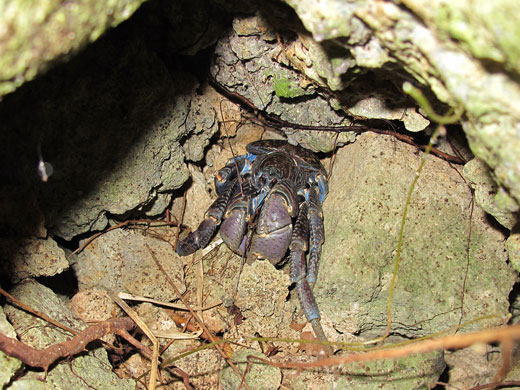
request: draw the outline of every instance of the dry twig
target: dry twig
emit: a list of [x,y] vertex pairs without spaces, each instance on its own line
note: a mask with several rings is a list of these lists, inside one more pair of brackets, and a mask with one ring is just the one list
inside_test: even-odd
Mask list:
[[137,225],[141,224],[148,225],[157,224],[179,226],[179,224],[175,222],[171,222],[168,217],[168,220],[163,222],[155,220],[128,220],[118,224],[110,227],[103,231],[97,233],[92,236],[77,249],[67,256],[68,261],[72,256],[81,252],[91,243],[100,236],[105,234],[113,230],[117,229],[122,228],[129,225]]
[[135,311],[131,308],[120,298],[115,293],[109,292],[110,297],[129,315],[150,340],[152,342],[153,348],[151,360],[152,366],[151,364],[149,383],[149,390],[155,390],[156,384],[156,380],[158,371],[159,349],[159,343],[157,339],[149,328],[139,317]]
[[47,322],[53,325],[74,335],[78,335],[80,332],[72,329],[56,321],[45,314],[38,311],[25,304],[17,299],[6,291],[0,287],[0,294],[4,295],[11,303],[24,310],[29,313],[31,313],[37,317],[42,319]]
[[27,365],[34,367],[39,367],[47,371],[50,365],[54,363],[59,358],[72,356],[85,350],[87,344],[108,334],[117,334],[126,339],[128,333],[135,325],[133,321],[127,317],[122,318],[115,318],[95,324],[85,329],[70,340],[52,345],[42,350],[35,349],[16,339],[8,337],[0,332],[0,349],[8,355],[17,358]]
[[311,362],[273,362],[266,359],[250,355],[248,361],[255,361],[282,368],[310,369],[311,368],[336,366],[354,362],[360,362],[387,359],[396,359],[414,354],[425,353],[437,350],[445,349],[462,349],[478,343],[484,343],[486,344],[495,342],[510,343],[514,340],[520,339],[520,325],[513,325],[496,328],[483,330],[476,332],[446,336],[434,339],[430,339],[418,342],[414,342],[400,347],[384,349],[379,349],[364,353],[355,353],[344,356],[333,357]]
[[[224,358],[230,367],[235,373],[238,377],[242,378],[242,374],[237,367],[229,358],[226,354],[225,350],[217,343],[215,336],[211,333],[207,327],[201,319],[197,314],[190,306],[182,295],[177,287],[166,272],[159,261],[156,257],[151,249],[147,246],[149,251],[151,255],[158,267],[165,276],[168,282],[176,292],[179,298],[186,306],[193,317],[199,324],[209,337],[218,353]],[[243,383],[244,386],[247,390],[251,390],[247,383]]]
[[[349,132],[353,132],[360,133],[369,131],[379,134],[390,135],[405,143],[415,146],[422,150],[426,150],[426,145],[418,145],[415,141],[412,136],[384,129],[373,128],[365,125],[356,124],[344,126],[334,126],[306,125],[288,122],[257,108],[252,102],[245,97],[235,92],[231,91],[224,86],[218,83],[213,75],[209,74],[209,81],[216,90],[225,96],[231,101],[236,102],[252,114],[247,117],[252,121],[267,126],[271,128],[280,130],[287,128],[298,130],[309,131]],[[430,153],[449,162],[457,164],[463,164],[466,162],[459,157],[450,155],[436,148],[432,148]]]

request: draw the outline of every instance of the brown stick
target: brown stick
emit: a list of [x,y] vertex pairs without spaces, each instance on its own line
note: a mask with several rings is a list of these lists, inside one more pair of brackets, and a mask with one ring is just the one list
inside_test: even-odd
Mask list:
[[26,312],[31,313],[36,316],[63,330],[68,332],[74,335],[76,335],[80,332],[65,326],[51,318],[45,314],[36,310],[25,304],[4,290],[0,286],[0,294],[4,295],[11,303],[26,311]]
[[333,357],[311,362],[274,362],[252,355],[248,356],[248,361],[258,361],[273,366],[283,368],[291,368],[306,369],[318,367],[327,367],[346,364],[353,362],[360,362],[387,359],[394,359],[407,356],[414,354],[425,353],[436,350],[447,349],[461,349],[477,343],[508,342],[516,339],[520,339],[520,325],[512,325],[470,333],[446,336],[412,343],[404,346],[388,349],[379,349],[364,353],[355,353],[344,356]]
[[114,226],[112,226],[101,232],[96,233],[92,236],[77,249],[67,256],[67,261],[73,256],[81,252],[92,242],[100,236],[105,234],[113,230],[117,229],[122,228],[129,225],[146,225],[161,224],[163,223],[169,226],[178,226],[179,224],[175,222],[167,221],[160,222],[162,221],[142,219],[140,220],[128,220],[120,223]]
[[[297,130],[310,131],[349,132],[353,132],[360,133],[369,131],[379,134],[390,135],[401,141],[416,147],[422,150],[426,149],[426,145],[418,145],[411,136],[393,131],[383,129],[379,129],[359,124],[331,126],[317,125],[307,125],[288,122],[257,108],[252,102],[243,96],[235,92],[231,91],[224,86],[217,82],[213,75],[209,74],[209,81],[216,90],[232,101],[239,104],[253,114],[248,118],[266,126],[280,130],[284,128],[289,128]],[[433,147],[430,153],[449,162],[457,164],[465,164],[465,160],[457,156],[453,156]]]
[[[230,359],[226,354],[225,350],[216,341],[215,337],[209,330],[202,320],[193,309],[192,309],[175,284],[166,272],[159,261],[154,254],[150,247],[146,244],[150,253],[156,264],[166,278],[168,282],[172,287],[175,291],[178,297],[184,304],[188,309],[191,314],[199,324],[206,333],[210,339],[215,345],[214,346],[217,351],[224,359],[239,378],[241,378],[242,374],[234,363]],[[243,385],[247,390],[251,390],[247,383],[244,382]]]
[[115,333],[125,337],[122,335],[135,326],[134,322],[129,317],[115,318],[95,324],[85,329],[70,340],[53,345],[41,350],[35,349],[16,339],[8,337],[0,332],[0,349],[9,356],[17,358],[27,365],[34,367],[39,367],[47,371],[50,365],[60,358],[65,357],[72,356],[85,350],[87,344],[102,337],[107,334]]

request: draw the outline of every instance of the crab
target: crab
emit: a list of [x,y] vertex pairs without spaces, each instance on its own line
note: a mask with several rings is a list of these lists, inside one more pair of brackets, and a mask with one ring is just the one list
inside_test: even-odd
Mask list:
[[[313,327],[316,337],[322,341],[327,341],[320,322],[320,314],[313,292],[313,287],[316,281],[324,236],[322,205],[328,191],[326,171],[315,154],[301,146],[295,146],[280,140],[264,140],[252,142],[246,146],[247,154],[230,159],[216,175],[214,181],[218,197],[208,209],[203,220],[195,231],[178,241],[176,250],[179,255],[185,256],[207,246],[219,226],[222,239],[231,250],[244,257],[250,262],[257,258],[269,260],[273,265],[282,265],[287,258],[290,264],[290,277],[295,286],[304,314]],[[308,251],[308,262],[305,256]]]

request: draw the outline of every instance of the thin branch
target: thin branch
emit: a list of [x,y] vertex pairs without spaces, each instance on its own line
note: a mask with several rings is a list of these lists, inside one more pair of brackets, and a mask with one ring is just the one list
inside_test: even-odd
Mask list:
[[113,230],[117,229],[122,228],[128,225],[134,225],[143,224],[147,225],[158,224],[165,224],[169,226],[180,226],[180,224],[174,222],[168,221],[146,220],[128,220],[118,224],[114,226],[112,226],[101,232],[99,232],[90,237],[89,239],[73,252],[67,256],[67,261],[74,255],[79,253],[84,250],[87,246],[100,236],[105,234]]
[[354,353],[349,355],[336,357],[327,358],[312,362],[274,362],[252,355],[248,356],[249,361],[258,361],[275,367],[305,369],[320,367],[328,367],[341,365],[353,362],[360,362],[387,359],[394,359],[404,357],[415,354],[431,352],[436,350],[447,349],[462,349],[478,343],[509,342],[515,339],[520,339],[520,325],[513,325],[511,326],[501,327],[464,334],[453,335],[411,343],[401,347],[386,349],[380,349],[365,353]]
[[[216,90],[251,113],[248,117],[252,121],[281,131],[284,128],[307,131],[324,131],[341,133],[342,132],[350,132],[361,133],[370,131],[377,134],[390,135],[401,141],[416,147],[424,151],[428,145],[418,145],[411,136],[401,133],[384,129],[379,129],[360,124],[336,126],[306,125],[288,122],[257,108],[252,102],[243,96],[235,92],[231,91],[217,82],[213,75],[209,74],[209,81]],[[465,164],[464,159],[446,153],[434,147],[431,150],[431,154],[443,159],[446,161],[457,164]]]
[[158,371],[159,349],[159,343],[157,339],[152,332],[149,327],[145,324],[134,310],[113,292],[109,292],[109,296],[128,314],[150,340],[153,346],[152,353],[150,374],[149,383],[149,390],[155,390],[156,386],[156,380]]
[[[127,300],[152,303],[156,305],[167,307],[179,310],[183,310],[187,311],[189,309],[183,304],[179,304],[161,301],[145,297],[140,296],[136,296],[126,293],[120,292],[116,295],[122,299]],[[219,306],[223,303],[220,301],[212,304],[204,307],[200,306],[192,307],[193,310],[200,311],[205,311]]]
[[22,309],[27,312],[32,314],[39,318],[40,318],[57,327],[70,333],[74,335],[79,335],[77,334],[81,333],[64,325],[51,318],[45,314],[34,309],[20,301],[10,294],[1,288],[0,289],[0,294],[4,295],[11,303]]
[[0,349],[9,356],[17,358],[27,365],[34,367],[39,367],[47,371],[50,365],[54,363],[59,358],[72,356],[85,350],[87,344],[108,334],[117,334],[123,337],[135,326],[134,322],[127,316],[122,318],[115,318],[95,324],[85,329],[70,340],[52,345],[42,350],[35,349],[16,339],[8,337],[0,332]]
[[[178,296],[179,299],[185,304],[188,309],[190,313],[195,319],[206,333],[214,345],[219,354],[223,357],[234,372],[240,378],[242,374],[237,367],[229,358],[226,354],[225,350],[221,347],[213,334],[212,334],[204,323],[194,310],[193,310],[182,295],[177,287],[173,281],[166,272],[157,258],[147,243],[146,245],[151,255],[158,267],[165,276],[168,282],[172,287]],[[252,390],[245,382],[244,387],[248,390]]]

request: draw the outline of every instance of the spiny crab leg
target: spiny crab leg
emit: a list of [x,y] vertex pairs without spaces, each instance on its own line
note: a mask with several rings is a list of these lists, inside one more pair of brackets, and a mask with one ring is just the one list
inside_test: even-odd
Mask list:
[[191,254],[201,248],[207,246],[221,222],[228,205],[229,199],[233,193],[237,184],[236,180],[227,187],[224,191],[213,203],[207,211],[204,219],[196,230],[183,239],[178,241],[176,251],[180,256],[186,256]]
[[[275,265],[281,265],[289,249],[291,278],[307,320],[312,324],[315,334],[320,341],[328,341],[321,326],[319,310],[312,290],[316,281],[322,245],[324,241],[323,215],[321,206],[327,196],[328,188],[326,171],[316,155],[309,150],[280,140],[259,140],[246,145],[247,153],[241,156],[233,156],[215,176],[215,187],[218,197],[208,210],[203,221],[195,231],[179,241],[176,251],[181,255],[187,255],[207,245],[219,226],[221,237],[229,248],[238,254],[246,256],[248,262],[257,258],[266,259]],[[332,349],[325,343],[324,349],[327,354],[332,354]],[[306,255],[308,251],[309,257],[307,262]]]
[[[300,206],[298,216],[294,225],[289,247],[290,253],[290,271],[291,281],[296,284],[296,289],[302,308],[307,319],[311,324],[317,339],[324,342],[328,341],[321,324],[321,319],[316,301],[312,290],[313,284],[309,283],[309,277],[307,268],[306,255],[307,244],[309,240],[309,223],[308,218],[312,217],[316,206],[311,199],[316,198],[308,193],[315,193],[312,189],[307,189],[305,194],[306,200]],[[315,239],[313,243],[312,237],[317,233],[312,233],[312,229],[316,230],[320,230],[319,226],[311,226],[311,245],[315,250],[314,246],[320,241]],[[324,351],[329,356],[333,354],[332,348],[328,345],[324,345]],[[317,262],[315,259],[313,266],[317,266]],[[321,248],[321,241],[317,247]],[[316,273],[313,277],[315,281]]]
[[309,206],[308,214],[309,236],[310,246],[308,264],[306,278],[310,285],[311,290],[316,282],[321,254],[321,248],[325,238],[322,209],[321,204],[318,200],[318,195],[314,189],[315,188],[311,188],[306,191],[306,200]]

